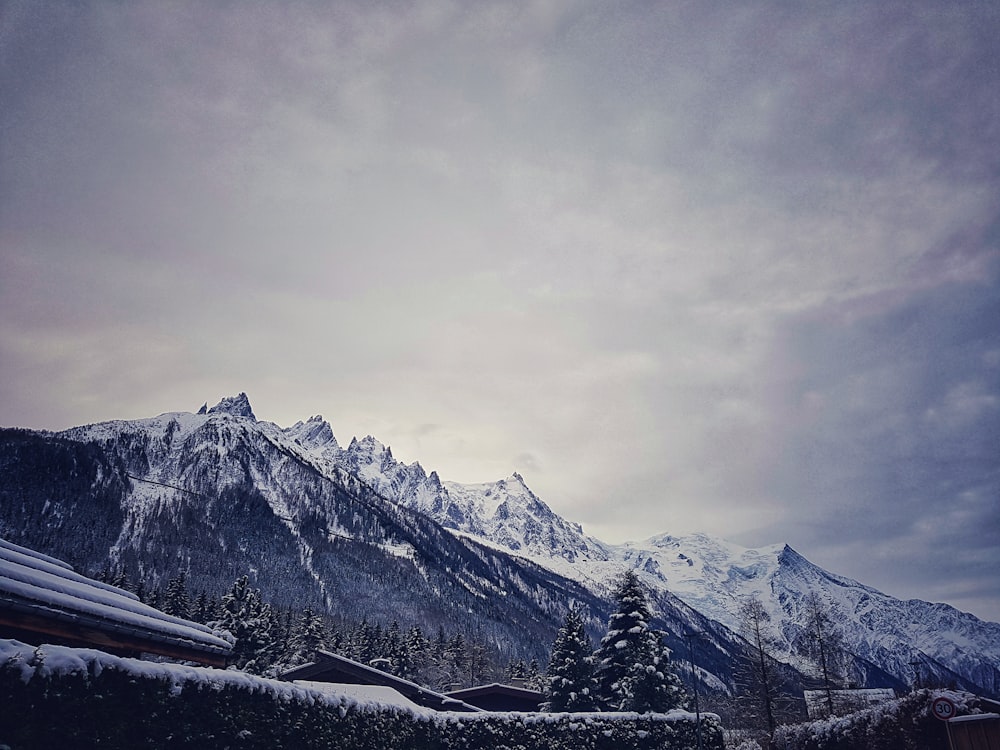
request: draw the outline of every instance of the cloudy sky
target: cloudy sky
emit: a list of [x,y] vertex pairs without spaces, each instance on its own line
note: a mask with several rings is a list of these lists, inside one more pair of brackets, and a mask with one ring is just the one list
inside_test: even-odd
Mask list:
[[0,3],[0,425],[51,428],[185,410],[246,390],[258,416],[285,426],[320,412],[343,442],[368,433],[447,479],[480,483],[518,472],[550,506],[608,542],[701,530],[750,546],[786,541],[813,561],[898,596],[947,602],[1000,621],[1000,166],[1000,6],[989,2],[445,2],[25,2]]

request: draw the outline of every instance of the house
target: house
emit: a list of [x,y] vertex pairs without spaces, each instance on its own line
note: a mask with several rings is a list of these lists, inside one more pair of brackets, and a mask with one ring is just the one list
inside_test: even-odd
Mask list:
[[544,694],[538,691],[527,689],[518,685],[508,685],[493,683],[488,685],[479,686],[447,693],[449,697],[460,700],[486,711],[537,712],[544,699]]
[[985,713],[955,717],[948,720],[948,734],[950,746],[955,750],[994,750],[1000,747],[1000,714],[994,713]]
[[36,645],[44,643],[77,647],[88,647],[119,655],[136,657],[155,656],[225,668],[232,644],[201,624],[167,614],[143,603],[132,593],[78,574],[65,562],[0,539],[0,638],[13,639]]
[[[324,650],[318,650],[312,662],[288,670],[280,675],[279,679],[310,684],[314,688],[316,683],[331,683],[339,685],[357,685],[378,686],[391,689],[408,701],[426,709],[442,711],[476,712],[480,709],[459,699],[433,691],[370,666]],[[381,696],[389,695],[383,691]]]

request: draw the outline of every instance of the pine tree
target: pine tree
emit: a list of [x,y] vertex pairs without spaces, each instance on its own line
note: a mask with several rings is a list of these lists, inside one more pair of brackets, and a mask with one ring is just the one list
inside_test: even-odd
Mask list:
[[481,683],[489,665],[486,646],[482,642],[478,634],[476,639],[470,642],[468,650],[468,668],[470,683],[472,685],[476,685]]
[[191,614],[191,604],[186,585],[186,575],[185,571],[181,570],[178,575],[169,581],[164,600],[163,611],[174,616],[184,618],[190,618]]
[[350,641],[348,646],[349,650],[349,656],[355,660],[365,664],[369,662],[378,655],[376,652],[375,630],[365,618],[355,629],[351,635]]
[[389,671],[397,676],[412,672],[412,668],[410,664],[410,656],[398,621],[394,619],[385,633],[385,655],[390,661]]
[[203,590],[198,595],[192,609],[192,619],[200,623],[206,623],[215,619],[217,602],[212,598]]
[[211,627],[228,631],[235,639],[232,656],[234,665],[238,668],[257,674],[263,674],[273,661],[276,648],[272,632],[273,620],[273,610],[261,600],[259,591],[250,587],[248,577],[244,575],[234,583],[232,587],[222,600],[218,619],[210,623]]
[[311,661],[318,650],[326,648],[327,633],[322,617],[308,608],[303,611],[301,616],[293,628],[290,639],[289,658],[289,664],[296,665]]
[[636,574],[630,570],[625,572],[614,593],[618,607],[609,620],[608,628],[596,655],[600,702],[607,711],[665,711],[682,706],[686,700],[680,681],[670,665],[668,649],[662,644],[662,633],[650,629],[651,615],[645,594]]
[[523,659],[517,659],[509,662],[506,669],[506,674],[509,681],[514,682],[523,682],[527,677],[527,666]]
[[607,633],[602,640],[596,656],[600,698],[604,708],[615,711],[627,710],[626,680],[634,665],[644,663],[648,656],[646,634],[649,628],[650,614],[645,594],[635,573],[628,569],[619,582],[613,594],[618,609],[610,616]]
[[544,690],[545,679],[540,667],[538,660],[533,658],[529,663],[527,669],[527,673],[525,683],[526,688],[533,690],[540,691]]
[[408,631],[403,651],[406,655],[405,659],[401,661],[399,676],[412,681],[426,681],[425,673],[428,661],[429,642],[419,626],[414,626]]
[[463,686],[468,683],[464,678],[466,673],[467,659],[467,653],[465,640],[462,634],[458,633],[448,641],[445,652],[445,668],[447,672],[449,686]]
[[625,681],[627,699],[626,706],[627,710],[643,713],[652,712],[662,712],[685,707],[687,703],[687,696],[680,678],[674,670],[670,658],[670,651],[663,642],[665,633],[657,630],[649,630],[646,636],[646,660],[633,665]]
[[547,698],[541,710],[553,712],[579,712],[596,710],[597,681],[595,677],[595,667],[592,643],[586,633],[583,620],[579,611],[574,608],[569,611],[553,645],[551,658],[547,670],[545,690]]

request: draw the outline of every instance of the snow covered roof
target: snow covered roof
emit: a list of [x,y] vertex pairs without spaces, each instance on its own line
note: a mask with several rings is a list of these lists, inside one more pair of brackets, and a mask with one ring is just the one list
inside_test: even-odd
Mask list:
[[430,714],[431,710],[412,701],[393,688],[382,685],[363,685],[347,683],[337,683],[301,680],[296,680],[293,684],[306,688],[337,698],[348,698],[361,705],[383,707],[392,707],[404,709],[417,715],[425,715]]
[[125,654],[149,653],[223,667],[232,645],[203,625],[166,614],[143,603],[131,592],[80,575],[64,562],[0,539],[0,632],[14,635],[27,640],[88,646]]
[[403,679],[340,655],[320,650],[316,652],[314,661],[291,669],[281,674],[280,679],[294,682],[307,681],[388,687],[420,706],[440,711],[477,712],[481,709],[455,698],[435,692],[410,681]]

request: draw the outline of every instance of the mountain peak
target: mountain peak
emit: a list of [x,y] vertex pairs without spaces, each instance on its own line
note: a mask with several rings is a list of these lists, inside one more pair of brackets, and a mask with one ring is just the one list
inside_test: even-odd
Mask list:
[[244,417],[256,421],[256,418],[253,412],[248,398],[245,392],[242,392],[237,395],[224,398],[217,404],[206,412],[209,414],[218,413],[224,413],[239,417]]
[[328,422],[320,415],[311,417],[305,422],[300,421],[284,431],[305,446],[314,449],[339,449],[339,445]]

